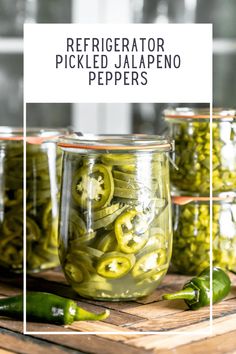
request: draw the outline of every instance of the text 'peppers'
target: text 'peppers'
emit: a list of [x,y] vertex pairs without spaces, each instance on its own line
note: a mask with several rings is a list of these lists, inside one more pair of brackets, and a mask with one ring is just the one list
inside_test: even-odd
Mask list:
[[[26,315],[28,321],[49,323],[56,324],[66,325],[70,324],[74,321],[89,320],[105,320],[109,315],[109,310],[105,310],[103,313],[95,314],[87,311],[78,306],[75,301],[52,294],[41,292],[28,292],[26,298]],[[2,299],[0,301],[0,315],[19,319],[23,319],[23,296],[21,295]]]

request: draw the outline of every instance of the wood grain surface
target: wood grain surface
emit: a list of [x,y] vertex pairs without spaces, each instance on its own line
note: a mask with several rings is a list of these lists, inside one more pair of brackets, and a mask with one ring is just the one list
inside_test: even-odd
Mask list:
[[[80,298],[67,284],[63,275],[59,270],[45,272],[38,274],[32,275],[27,278],[27,290],[46,291],[74,299],[85,309],[95,312],[99,312],[107,307],[112,312],[108,320],[91,322],[87,321],[75,322],[69,326],[58,326],[49,324],[33,323],[27,323],[27,331],[32,334],[23,335],[23,322],[0,317],[0,354],[20,353],[25,354],[61,354],[68,353],[117,354],[172,353],[179,354],[212,353],[217,354],[236,353],[236,276],[231,275],[233,287],[230,295],[222,302],[213,306],[213,331],[210,335],[209,318],[209,308],[204,308],[197,311],[189,311],[183,301],[165,301],[161,300],[162,293],[179,290],[189,277],[171,274],[167,275],[158,289],[150,296],[131,302],[106,302],[94,301]],[[14,276],[1,272],[0,279],[0,298],[22,293],[22,281],[21,276]],[[46,332],[64,332],[61,334],[50,334]],[[96,334],[86,334],[86,332],[96,332]],[[44,332],[42,335],[33,332]],[[74,330],[77,334],[69,334]],[[156,335],[155,331],[161,332]],[[146,330],[150,334],[145,334]]]

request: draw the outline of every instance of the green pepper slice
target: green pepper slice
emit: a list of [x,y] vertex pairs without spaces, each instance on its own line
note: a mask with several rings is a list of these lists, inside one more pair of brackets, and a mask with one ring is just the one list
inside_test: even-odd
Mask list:
[[110,153],[102,155],[101,159],[103,163],[111,165],[122,165],[120,166],[127,165],[134,165],[136,160],[134,155],[132,154],[113,154],[108,154]]
[[143,279],[152,276],[156,273],[163,269],[159,269],[167,262],[166,256],[166,252],[164,249],[160,249],[148,253],[143,255],[136,263],[132,271],[132,274],[134,278]]
[[67,259],[69,262],[70,263],[75,265],[83,265],[84,268],[88,271],[92,273],[95,273],[96,271],[95,267],[93,265],[93,261],[91,257],[87,253],[82,250],[75,249],[71,249],[70,251],[71,252],[67,254]]
[[93,220],[96,221],[105,217],[112,214],[117,211],[120,207],[120,203],[115,203],[108,207],[104,208],[100,210],[94,211],[93,216]]
[[146,219],[142,213],[137,211],[135,209],[129,210],[124,213],[117,218],[115,222],[115,228],[114,228],[117,241],[121,251],[128,253],[137,253],[146,243],[148,239],[148,229],[149,225]]
[[119,215],[127,208],[127,206],[123,206],[111,214],[104,217],[93,222],[91,226],[93,230],[96,230],[101,228],[105,228],[107,227],[114,222]]
[[139,190],[124,188],[115,187],[114,192],[114,196],[120,198],[134,199],[138,199],[140,195],[141,194]]
[[121,154],[104,154],[101,158],[102,162],[108,165],[116,166],[120,171],[127,173],[131,173],[135,172],[136,168],[136,160],[135,156],[131,154],[127,155]]
[[82,238],[84,238],[84,234],[86,240],[87,230],[85,223],[81,217],[80,217],[78,212],[74,209],[71,209],[70,211],[69,224],[69,232],[70,238],[71,240],[78,239],[81,241]]
[[114,178],[120,180],[125,181],[129,183],[135,183],[139,182],[137,176],[135,174],[122,172],[120,171],[113,170],[113,174]]
[[[5,192],[4,203],[6,206],[7,207],[12,207],[18,205],[23,205],[23,189],[17,189],[13,191],[12,190],[6,191]],[[13,193],[13,198],[11,195],[12,191]]]
[[120,278],[126,275],[132,268],[135,262],[135,256],[133,255],[124,255],[123,253],[117,252],[109,252],[100,258],[97,264],[97,268],[96,269],[98,274],[106,278],[111,278],[113,279]]
[[48,229],[52,221],[52,204],[50,200],[44,207],[43,210],[42,221],[42,225],[44,229]]
[[74,247],[76,247],[76,243],[80,244],[81,243],[85,243],[90,241],[95,238],[96,234],[96,232],[88,231],[86,225],[84,221],[79,215],[79,214],[75,209],[71,209],[70,213],[69,232],[70,243],[71,247],[73,241]]
[[74,176],[72,183],[72,195],[74,200],[81,208],[86,209],[90,208],[96,210],[109,205],[110,202],[113,196],[114,189],[114,185],[113,178],[111,172],[111,168],[105,166],[101,164],[96,164],[92,165],[90,164],[79,169]]
[[[159,284],[162,278],[163,278],[167,271],[168,266],[166,265],[161,267],[157,270],[157,271],[150,275],[150,277],[146,277],[142,278],[141,277],[136,279],[137,281],[136,286],[141,287],[149,285],[154,283],[154,281],[157,287],[158,282]],[[160,269],[161,268],[161,271]]]
[[115,187],[119,188],[132,189],[136,190],[142,188],[143,186],[143,184],[142,183],[134,182],[130,182],[120,179],[118,179],[114,178],[114,183]]
[[75,290],[77,291],[79,295],[86,297],[88,297],[88,293],[89,293],[89,297],[94,298],[98,297],[97,296],[98,291],[104,291],[109,292],[111,295],[113,290],[111,282],[110,282],[103,277],[99,275],[95,274],[96,275],[92,274],[89,278],[81,283],[81,281],[78,285],[76,284],[73,285]]
[[74,263],[67,262],[65,266],[64,265],[64,270],[66,277],[67,277],[73,282],[77,283],[81,283],[85,279],[89,278],[89,274],[85,267],[84,267],[82,263],[78,263],[74,264]]

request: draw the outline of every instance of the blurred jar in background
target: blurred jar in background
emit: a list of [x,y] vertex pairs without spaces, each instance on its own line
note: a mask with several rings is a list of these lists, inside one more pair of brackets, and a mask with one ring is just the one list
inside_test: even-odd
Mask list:
[[[27,245],[26,249],[27,271],[34,272],[54,267],[59,264],[57,244],[58,206],[59,188],[61,169],[61,153],[57,148],[55,139],[58,135],[65,134],[65,130],[60,131],[40,129],[31,129],[27,131],[26,156],[26,237]],[[20,273],[23,269],[23,186],[24,181],[23,170],[23,132],[21,128],[13,128],[1,127],[0,130],[0,265],[9,270]]]
[[1,89],[0,94],[0,108],[1,126],[7,125],[14,126],[21,126],[23,123],[23,79],[22,75],[23,65],[23,54],[16,54],[12,55],[6,54],[2,54],[0,57],[0,87],[5,89]]
[[[236,12],[236,0],[230,0],[225,1],[219,0],[138,0],[132,1],[134,22],[143,23],[213,23],[213,100],[214,106],[223,107],[235,107],[236,78],[236,28],[235,24]],[[161,133],[162,128],[160,104],[149,103],[155,106],[156,116],[152,126],[151,132]],[[142,127],[145,126],[146,117],[143,113],[143,110],[136,105],[134,108],[133,118],[138,117],[139,121],[135,127],[137,132],[142,132]]]
[[[196,109],[185,107],[186,108],[168,109],[164,111],[164,117],[170,127],[170,133],[175,142],[175,151],[173,155],[174,162],[178,166],[178,170],[172,168],[171,173],[172,191],[180,193],[198,193],[209,196],[210,190],[210,120],[209,109]],[[214,194],[236,190],[236,121],[235,110],[213,108],[212,123],[212,188]]]
[[[5,89],[0,90],[0,122],[1,126],[5,126],[17,127],[22,126],[23,116],[23,23],[70,23],[72,11],[72,0],[12,0],[0,0],[0,87]],[[69,104],[61,104],[55,105],[54,104],[33,104],[29,105],[29,113],[32,118],[30,124],[31,126],[40,127],[50,124],[52,128],[70,125],[70,109]],[[47,121],[50,116],[50,122]]]

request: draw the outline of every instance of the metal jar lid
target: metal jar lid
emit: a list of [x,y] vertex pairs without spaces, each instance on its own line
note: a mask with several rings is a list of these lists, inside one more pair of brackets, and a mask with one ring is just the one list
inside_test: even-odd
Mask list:
[[81,133],[74,133],[69,135],[61,137],[59,140],[58,145],[63,148],[68,149],[75,149],[107,151],[115,151],[113,152],[122,151],[158,151],[169,152],[174,150],[174,142],[171,138],[155,135],[135,134],[113,135],[97,135],[89,134],[81,135]]

